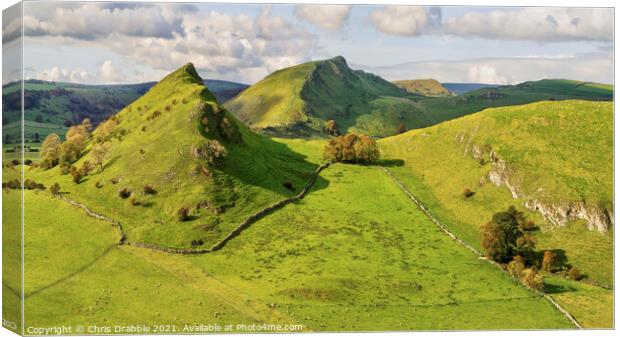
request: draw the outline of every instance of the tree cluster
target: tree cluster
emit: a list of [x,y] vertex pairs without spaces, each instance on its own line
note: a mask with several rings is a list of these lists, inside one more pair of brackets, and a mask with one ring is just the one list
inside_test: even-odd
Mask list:
[[330,140],[324,149],[324,157],[333,162],[362,163],[371,163],[377,161],[381,155],[376,141],[367,135],[359,135],[350,133],[345,135],[336,137]]

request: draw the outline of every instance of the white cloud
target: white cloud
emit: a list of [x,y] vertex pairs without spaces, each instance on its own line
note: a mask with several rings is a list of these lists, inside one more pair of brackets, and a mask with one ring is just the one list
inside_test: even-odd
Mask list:
[[434,7],[427,9],[420,6],[411,6],[389,5],[380,10],[373,11],[370,16],[370,20],[377,30],[387,34],[406,36],[417,36],[423,34],[426,29],[438,23],[441,19],[441,9]]
[[351,9],[351,5],[297,5],[294,14],[299,18],[312,23],[323,29],[330,31],[336,31],[341,30],[344,24],[349,17]]
[[[246,82],[256,81],[278,69],[308,61],[318,48],[316,36],[279,16],[272,14],[269,5],[255,17],[244,14],[231,14],[214,11],[198,11],[182,8],[178,10],[171,5],[137,6],[123,6],[80,4],[55,9],[51,15],[29,13],[34,19],[28,25],[28,39],[34,43],[44,43],[49,46],[68,45],[84,48],[102,47],[138,64],[152,68],[151,74],[170,71],[188,62],[192,62],[203,76],[221,78]],[[114,73],[102,70],[100,75],[108,76],[103,81],[119,81],[118,72]],[[70,24],[61,21],[68,16],[78,16]],[[126,79],[134,81],[135,76]]]
[[114,34],[141,37],[173,38],[175,34],[183,33],[183,15],[194,11],[190,8],[172,4],[150,5],[146,4],[130,6],[112,6],[108,4],[87,3],[81,4],[61,4],[55,3],[43,4],[37,6],[29,5],[25,8],[25,14],[23,20],[24,34],[30,36],[64,36],[77,39],[90,40],[107,37]]
[[503,85],[508,84],[508,79],[504,76],[499,75],[497,68],[493,65],[485,63],[480,64],[473,64],[468,67],[467,74],[467,82],[474,83],[499,84]]
[[114,66],[110,60],[105,60],[100,69],[100,78],[103,83],[115,83],[122,82],[126,77],[120,73]]
[[84,70],[73,70],[62,68],[57,67],[53,67],[53,68],[41,71],[42,72],[26,73],[25,76],[27,78],[32,78],[42,80],[60,82],[87,83],[94,83],[98,82],[98,76],[90,73]]
[[574,58],[551,57],[547,56],[543,58],[500,58],[478,59],[455,61],[442,61],[414,62],[385,67],[360,67],[365,70],[372,72],[389,80],[394,80],[428,78],[434,78],[441,82],[461,82],[499,84],[514,84],[526,81],[550,78],[562,78],[603,83],[613,83],[613,57],[608,53],[598,53],[594,54],[576,54]]
[[515,10],[499,10],[488,12],[470,12],[458,17],[446,20],[443,24],[442,33],[463,36],[474,36],[493,39],[513,39],[543,41],[589,40],[600,41],[613,41],[613,8],[571,8],[549,7],[528,7]]

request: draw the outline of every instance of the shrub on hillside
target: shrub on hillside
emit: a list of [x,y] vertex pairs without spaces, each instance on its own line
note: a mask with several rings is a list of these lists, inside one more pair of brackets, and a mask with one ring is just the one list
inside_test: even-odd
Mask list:
[[519,255],[518,255],[513,258],[513,260],[507,265],[506,269],[510,275],[517,278],[521,278],[523,274],[523,272],[525,268],[525,264],[523,258]]
[[181,207],[177,212],[177,214],[179,221],[187,221],[190,219],[189,208],[185,207]]
[[581,280],[582,276],[579,270],[575,267],[571,267],[568,272],[568,277],[573,280],[577,281]]
[[26,179],[24,183],[24,188],[30,190],[41,189],[41,190],[45,189],[45,186],[43,184],[35,182],[35,181],[30,179]]
[[77,169],[75,166],[72,166],[70,172],[71,175],[73,180],[76,184],[79,184],[83,177],[83,175],[82,170]]
[[111,178],[110,181],[112,184],[116,184],[121,180],[118,178]]
[[95,183],[95,187],[99,189],[103,187],[103,183],[100,181],[99,181]]
[[329,135],[336,136],[340,135],[340,131],[338,126],[334,120],[328,120],[325,125],[325,129]]
[[119,198],[126,199],[132,195],[132,193],[128,188],[124,188],[118,191]]
[[143,189],[144,193],[148,195],[148,194],[152,195],[157,193],[157,192],[153,185],[148,184],[146,185],[145,185]]
[[357,135],[351,133],[331,139],[324,148],[324,157],[333,162],[364,163],[371,163],[379,159],[380,153],[376,142],[371,137],[364,135]]
[[512,260],[514,256],[520,255],[527,259],[533,255],[533,251],[535,247],[535,241],[531,236],[527,235],[520,229],[519,224],[523,219],[523,214],[515,209],[512,205],[507,211],[499,212],[494,214],[491,221],[482,227],[482,245],[487,256],[495,261],[502,263],[506,263]]
[[544,277],[538,273],[537,267],[532,267],[524,271],[522,280],[524,284],[533,289],[539,291],[544,291]]
[[196,158],[200,159],[205,160],[210,164],[215,165],[219,165],[227,155],[227,151],[225,147],[217,140],[208,140],[201,146],[193,148],[193,154]]
[[549,272],[553,272],[556,266],[556,262],[557,258],[555,252],[548,250],[544,252],[543,261],[542,259],[541,270]]
[[468,198],[474,195],[476,193],[474,192],[470,189],[469,188],[465,188],[462,193],[462,195],[466,198]]
[[55,166],[59,163],[60,155],[60,149],[62,142],[57,134],[53,133],[47,136],[43,142],[42,146],[41,155],[42,160],[41,163],[41,168],[48,169]]
[[54,183],[50,188],[50,191],[52,195],[58,195],[60,192],[61,188],[59,184],[58,183]]
[[404,133],[408,131],[406,125],[404,123],[400,123],[398,127],[396,129],[396,134],[400,134]]

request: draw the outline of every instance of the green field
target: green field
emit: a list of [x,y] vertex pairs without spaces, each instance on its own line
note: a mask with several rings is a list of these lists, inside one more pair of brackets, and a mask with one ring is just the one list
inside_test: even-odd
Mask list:
[[336,165],[324,172],[330,186],[312,192],[303,202],[289,206],[255,224],[220,252],[194,257],[174,256],[126,246],[114,246],[118,239],[115,229],[109,224],[86,217],[82,211],[52,197],[48,192],[26,192],[26,204],[31,206],[26,221],[27,250],[26,303],[26,326],[42,326],[61,321],[67,324],[99,324],[160,323],[181,325],[204,321],[208,316],[209,322],[266,322],[280,324],[302,324],[308,331],[349,331],[529,328],[571,328],[570,322],[544,300],[513,281],[498,269],[459,246],[436,228],[378,168],[346,165]]
[[[565,227],[558,227],[536,212],[529,210],[522,205],[528,200],[538,200],[551,206],[580,201],[606,209],[613,201],[613,144],[612,103],[577,101],[543,102],[519,106],[491,109],[426,129],[412,131],[405,134],[380,140],[385,158],[403,160],[403,165],[389,168],[435,215],[463,239],[480,248],[480,227],[488,221],[494,213],[514,204],[540,227],[535,233],[539,249],[559,249],[566,255],[569,264],[574,265],[587,276],[585,282],[613,286],[613,228],[604,233],[586,229],[584,220],[570,220]],[[520,195],[516,200],[506,186],[498,187],[488,180],[488,173],[493,170],[493,164],[486,153],[482,161],[474,156],[475,148],[490,146],[498,157],[506,161],[511,169],[507,179]],[[612,307],[608,305],[612,291],[599,289],[598,294],[606,294],[599,304],[605,308],[605,317],[610,318]],[[590,322],[601,316],[597,313],[577,318]],[[467,187],[476,193],[470,198],[463,197],[462,192]],[[564,300],[572,295],[581,296],[577,291],[562,294]]]

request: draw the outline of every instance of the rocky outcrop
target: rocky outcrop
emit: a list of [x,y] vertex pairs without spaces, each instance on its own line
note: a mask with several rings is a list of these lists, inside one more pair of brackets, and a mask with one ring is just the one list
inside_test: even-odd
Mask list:
[[587,229],[602,232],[607,232],[613,224],[613,212],[602,205],[588,203],[584,200],[563,202],[546,201],[523,190],[516,178],[515,170],[510,164],[501,158],[497,152],[489,145],[472,144],[474,136],[478,128],[474,127],[470,132],[464,132],[457,135],[455,141],[464,147],[464,154],[468,154],[483,165],[490,163],[491,167],[487,175],[481,178],[480,185],[489,182],[499,187],[505,186],[510,191],[513,198],[518,199],[525,199],[524,206],[533,211],[538,212],[556,226],[564,226],[571,220],[585,220]]
[[605,232],[609,230],[609,226],[613,223],[613,214],[602,207],[597,205],[588,205],[585,201],[571,202],[562,204],[546,203],[534,199],[525,201],[525,206],[529,209],[541,213],[547,219],[556,225],[561,226],[566,225],[568,221],[575,220],[585,220],[588,230],[597,230],[601,232]]
[[613,214],[602,206],[588,204],[584,201],[558,202],[545,202],[527,195],[521,191],[518,185],[512,180],[514,176],[514,172],[508,163],[499,157],[495,151],[491,150],[490,153],[491,169],[488,174],[488,180],[496,186],[506,186],[511,193],[513,198],[523,198],[527,199],[524,204],[526,208],[540,213],[549,221],[558,226],[565,226],[570,220],[582,220],[586,221],[586,227],[590,230],[597,230],[600,232],[607,232],[611,224],[613,224]]

